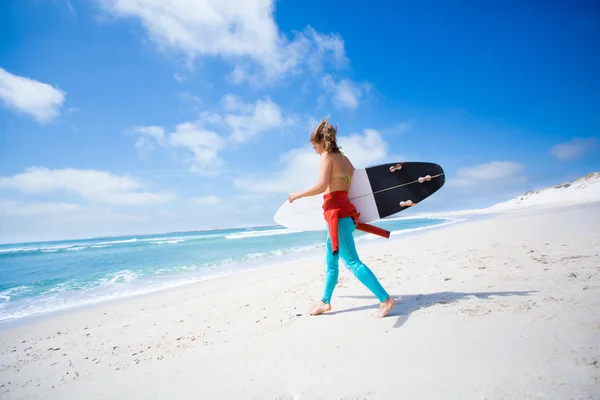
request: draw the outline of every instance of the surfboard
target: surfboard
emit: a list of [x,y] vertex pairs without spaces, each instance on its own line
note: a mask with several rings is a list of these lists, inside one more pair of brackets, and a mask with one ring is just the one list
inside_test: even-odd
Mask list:
[[[377,165],[354,171],[348,195],[350,200],[355,206],[360,214],[359,222],[370,223],[384,218],[413,207],[439,190],[445,184],[445,175],[441,166],[437,164],[428,162],[398,162]],[[319,231],[328,229],[323,216],[322,204],[323,200],[322,195],[317,195],[299,199],[290,204],[287,200],[277,211],[274,216],[274,221],[278,224],[293,230],[306,231]]]

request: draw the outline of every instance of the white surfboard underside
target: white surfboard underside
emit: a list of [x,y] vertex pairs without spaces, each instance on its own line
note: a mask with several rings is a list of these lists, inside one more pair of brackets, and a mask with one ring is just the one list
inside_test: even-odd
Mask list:
[[[319,231],[328,229],[324,218],[322,206],[323,200],[323,194],[299,199],[290,204],[288,200],[279,208],[274,217],[276,223],[293,230],[308,231]],[[349,193],[350,200],[356,207],[360,215],[359,221],[366,223],[375,221],[380,219],[375,201],[366,171],[365,169],[359,169],[354,171]]]

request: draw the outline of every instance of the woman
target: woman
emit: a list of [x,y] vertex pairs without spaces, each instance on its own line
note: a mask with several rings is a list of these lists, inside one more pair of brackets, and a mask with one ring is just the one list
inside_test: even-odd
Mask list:
[[310,141],[315,152],[320,155],[320,170],[318,183],[300,192],[290,194],[288,198],[290,203],[300,198],[324,193],[323,209],[325,218],[328,224],[326,260],[327,266],[324,294],[320,304],[311,311],[310,315],[318,315],[331,310],[331,298],[338,279],[338,262],[340,257],[357,278],[377,297],[380,302],[378,317],[385,317],[395,304],[395,300],[387,293],[373,273],[360,259],[356,250],[353,234],[354,230],[359,229],[382,236],[389,237],[389,232],[382,229],[365,224],[358,223],[358,213],[347,197],[353,173],[355,169],[349,159],[341,152],[336,140],[337,130],[324,118],[310,136]]

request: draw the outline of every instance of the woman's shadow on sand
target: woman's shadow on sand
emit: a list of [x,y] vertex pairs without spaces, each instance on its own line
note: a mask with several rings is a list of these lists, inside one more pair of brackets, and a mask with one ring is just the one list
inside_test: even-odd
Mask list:
[[[453,292],[442,292],[427,294],[392,296],[396,301],[396,305],[387,316],[387,318],[397,316],[398,320],[393,327],[398,328],[405,324],[412,313],[424,308],[430,307],[439,304],[445,304],[454,303],[469,297],[474,297],[487,300],[491,297],[522,296],[529,295],[535,291],[513,291],[509,292],[475,292],[471,293]],[[326,314],[332,315],[371,309],[379,309],[379,303],[370,305],[350,308],[337,311],[332,311]],[[373,296],[339,296],[343,298],[366,299],[373,299]]]

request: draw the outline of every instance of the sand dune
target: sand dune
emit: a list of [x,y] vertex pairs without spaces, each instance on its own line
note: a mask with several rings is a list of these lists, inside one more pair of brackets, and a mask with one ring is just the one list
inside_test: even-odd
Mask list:
[[592,203],[600,201],[600,172],[595,172],[580,178],[572,182],[567,182],[551,187],[529,192],[510,200],[495,205],[489,208],[490,211],[504,211],[528,207],[542,207],[563,206]]
[[[489,207],[475,209],[422,213],[412,213],[408,218],[431,217],[452,217],[469,215],[496,214],[531,208],[548,208],[586,204],[590,204],[600,202],[600,172],[594,172],[579,178],[571,182],[565,182],[554,186],[528,192],[509,200],[495,204]],[[404,218],[401,215],[395,218]]]

